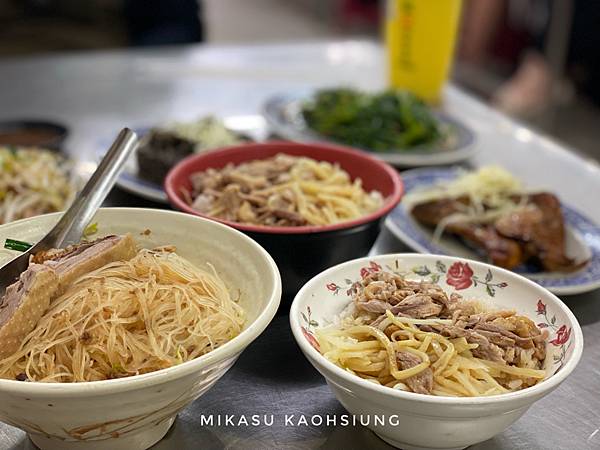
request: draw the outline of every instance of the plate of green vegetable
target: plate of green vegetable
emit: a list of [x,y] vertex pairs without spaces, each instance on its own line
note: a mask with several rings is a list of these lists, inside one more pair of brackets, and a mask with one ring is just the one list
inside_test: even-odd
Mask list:
[[405,167],[425,166],[456,163],[472,156],[475,150],[473,133],[461,123],[441,112],[433,109],[409,92],[391,90],[369,93],[350,88],[329,88],[316,91],[313,95],[285,94],[275,95],[266,102],[263,112],[273,132],[283,138],[298,141],[328,141],[347,145],[369,151],[390,164]]

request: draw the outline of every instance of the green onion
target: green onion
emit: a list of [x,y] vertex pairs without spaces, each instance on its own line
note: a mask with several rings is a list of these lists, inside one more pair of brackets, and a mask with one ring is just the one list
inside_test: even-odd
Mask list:
[[5,241],[4,248],[11,250],[19,251],[24,252],[28,250],[28,249],[32,247],[32,244],[25,242],[7,238]]
[[87,238],[97,233],[98,231],[98,224],[96,223],[91,223],[84,229],[83,233],[83,237],[86,238]]

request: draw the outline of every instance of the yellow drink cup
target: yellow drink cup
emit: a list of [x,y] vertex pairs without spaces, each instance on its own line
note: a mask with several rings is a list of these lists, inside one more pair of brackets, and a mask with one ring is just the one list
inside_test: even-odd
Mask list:
[[427,102],[436,103],[440,101],[442,87],[447,79],[453,55],[461,9],[461,0],[388,0],[386,13],[385,34],[388,61],[389,81],[391,87],[405,89],[412,92]]

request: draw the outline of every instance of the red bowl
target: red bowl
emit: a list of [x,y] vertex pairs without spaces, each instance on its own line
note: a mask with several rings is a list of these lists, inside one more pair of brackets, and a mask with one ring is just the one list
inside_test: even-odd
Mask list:
[[[239,145],[190,156],[183,160],[172,168],[165,179],[164,188],[171,203],[179,210],[218,221],[243,231],[258,233],[297,234],[332,231],[349,228],[370,222],[387,214],[397,205],[403,195],[403,184],[398,172],[389,165],[361,151],[346,147],[336,145],[316,143],[306,144],[282,141]],[[211,168],[221,168],[230,163],[237,165],[244,162],[272,157],[279,153],[308,157],[316,160],[339,164],[342,169],[349,173],[352,179],[360,178],[365,191],[378,191],[384,196],[384,202],[380,209],[357,219],[324,226],[267,226],[243,224],[205,215],[195,210],[187,204],[182,195],[182,190],[191,190],[190,175]]]
[[[283,282],[283,304],[290,302],[297,291],[306,281],[327,268],[345,261],[366,256],[378,236],[383,219],[399,202],[403,193],[403,184],[399,174],[389,165],[361,151],[341,146],[318,143],[307,144],[287,142],[268,142],[229,147],[188,157],[171,169],[165,180],[165,190],[172,205],[177,209],[224,223],[242,231],[254,239],[270,253],[279,267]],[[190,174],[212,168],[221,168],[230,163],[236,164],[274,156],[279,153],[312,158],[316,160],[337,163],[354,178],[361,178],[364,189],[368,191],[377,190],[384,196],[384,203],[376,212],[357,219],[326,226],[277,227],[248,225],[206,216],[192,209],[184,200],[181,189],[191,189]]]

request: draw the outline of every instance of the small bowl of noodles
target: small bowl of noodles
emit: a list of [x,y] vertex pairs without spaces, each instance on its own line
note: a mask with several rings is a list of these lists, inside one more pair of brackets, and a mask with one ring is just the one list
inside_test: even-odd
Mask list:
[[[93,449],[141,450],[150,447],[165,435],[181,409],[208,390],[234,363],[243,350],[264,330],[274,316],[280,302],[281,280],[275,263],[265,250],[242,233],[216,222],[178,212],[130,208],[107,208],[99,210],[79,244],[34,255],[28,268],[3,296],[0,307],[0,420],[25,430],[36,445],[43,450]],[[0,240],[13,250],[3,250],[4,261],[17,254],[16,250],[38,240],[58,221],[60,214],[49,214],[0,226]]]
[[342,146],[319,143],[268,142],[235,146],[189,157],[178,164],[169,173],[165,182],[165,189],[172,205],[182,211],[219,221],[242,231],[260,243],[274,258],[282,274],[284,301],[290,302],[297,291],[309,278],[330,266],[368,254],[378,235],[383,219],[401,199],[403,187],[400,175],[392,167],[362,151]]
[[573,371],[581,356],[583,347],[582,331],[574,315],[555,295],[522,276],[498,267],[475,261],[436,255],[393,254],[353,260],[328,269],[307,282],[294,299],[290,313],[290,323],[295,339],[308,360],[326,379],[332,391],[345,408],[386,442],[403,449],[460,449],[491,438],[511,425],[535,402],[551,392]]

